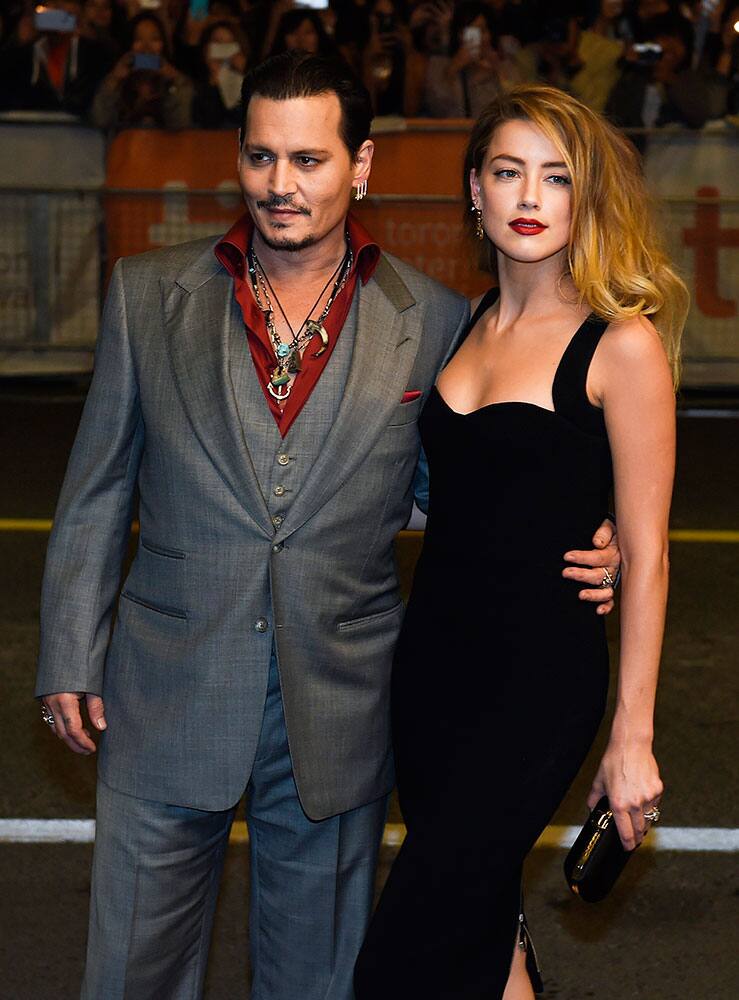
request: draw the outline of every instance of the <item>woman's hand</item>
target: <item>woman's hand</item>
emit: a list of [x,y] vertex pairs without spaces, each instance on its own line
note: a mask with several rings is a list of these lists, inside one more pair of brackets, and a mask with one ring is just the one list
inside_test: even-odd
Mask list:
[[659,803],[664,789],[659,773],[658,766],[651,749],[651,743],[637,743],[633,741],[612,741],[606,749],[587,799],[588,808],[592,810],[603,795],[607,795],[624,849],[630,851],[641,843],[649,826],[649,822],[643,814]]
[[133,62],[133,52],[127,52],[117,60],[113,68],[108,75],[108,81],[111,85],[116,86],[120,85],[131,73]]
[[172,84],[179,76],[179,71],[168,61],[163,56],[161,60],[160,72],[163,78]]
[[241,51],[230,58],[229,63],[230,67],[236,72],[244,75],[246,71],[246,58],[243,52]]

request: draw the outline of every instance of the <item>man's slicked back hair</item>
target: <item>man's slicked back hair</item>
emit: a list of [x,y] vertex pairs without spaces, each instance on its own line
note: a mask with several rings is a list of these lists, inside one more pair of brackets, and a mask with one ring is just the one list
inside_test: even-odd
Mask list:
[[287,100],[333,93],[337,95],[341,108],[340,135],[353,159],[369,135],[373,115],[369,92],[347,64],[340,57],[315,55],[299,51],[289,51],[269,58],[246,73],[241,89],[241,126],[238,141],[243,144],[248,108],[251,98],[256,95],[273,100]]

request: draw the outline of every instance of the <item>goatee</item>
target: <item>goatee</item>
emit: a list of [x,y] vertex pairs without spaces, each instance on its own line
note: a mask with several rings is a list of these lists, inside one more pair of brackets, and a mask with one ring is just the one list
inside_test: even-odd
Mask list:
[[263,243],[272,250],[276,251],[297,252],[317,243],[314,235],[309,235],[300,240],[297,240],[286,237],[279,239],[270,238],[264,232],[260,231],[260,236]]

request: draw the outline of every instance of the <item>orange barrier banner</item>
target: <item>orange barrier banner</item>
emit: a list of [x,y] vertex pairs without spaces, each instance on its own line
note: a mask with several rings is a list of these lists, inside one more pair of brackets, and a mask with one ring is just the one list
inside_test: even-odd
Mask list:
[[[739,200],[734,197],[738,143],[736,135],[725,132],[688,133],[665,130],[649,134],[644,160],[645,173],[653,194],[659,199],[670,253],[690,287],[693,303],[684,338],[685,378],[704,384],[739,381],[736,323],[739,294]],[[117,135],[108,152],[105,204],[109,265],[122,255],[224,232],[243,210],[237,179],[237,132],[167,132],[131,130]],[[471,297],[489,285],[489,278],[476,268],[476,248],[462,236],[462,164],[469,126],[465,122],[379,121],[369,197],[353,208],[384,249],[445,284]]]
[[[104,195],[109,267],[121,256],[225,231],[243,210],[237,179],[236,159],[238,154],[236,132],[212,131],[169,133],[146,130],[130,130],[117,135],[109,149],[106,184],[116,193]],[[489,280],[476,269],[475,248],[466,244],[461,236],[461,164],[467,132],[462,128],[455,130],[384,133],[375,137],[376,147],[370,197],[353,209],[384,249],[463,294],[474,295],[486,288]],[[206,189],[220,192],[214,195],[187,193]],[[394,195],[391,200],[383,200],[382,195]]]

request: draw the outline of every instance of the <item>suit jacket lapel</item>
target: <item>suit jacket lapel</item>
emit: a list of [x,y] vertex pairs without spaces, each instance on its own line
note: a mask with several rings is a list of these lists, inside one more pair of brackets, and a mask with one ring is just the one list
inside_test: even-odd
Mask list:
[[229,368],[229,345],[243,322],[234,298],[231,280],[215,259],[211,248],[173,283],[161,281],[165,328],[170,357],[181,398],[195,433],[204,448],[244,508],[263,533],[272,538],[274,530],[245,439],[235,400]]
[[359,300],[356,338],[347,383],[337,415],[319,456],[291,507],[276,537],[284,538],[296,530],[326,503],[365,458],[389,420],[392,410],[400,403],[414,362],[420,338],[422,313],[405,284],[386,259],[382,257],[374,276],[366,286],[357,285]]

